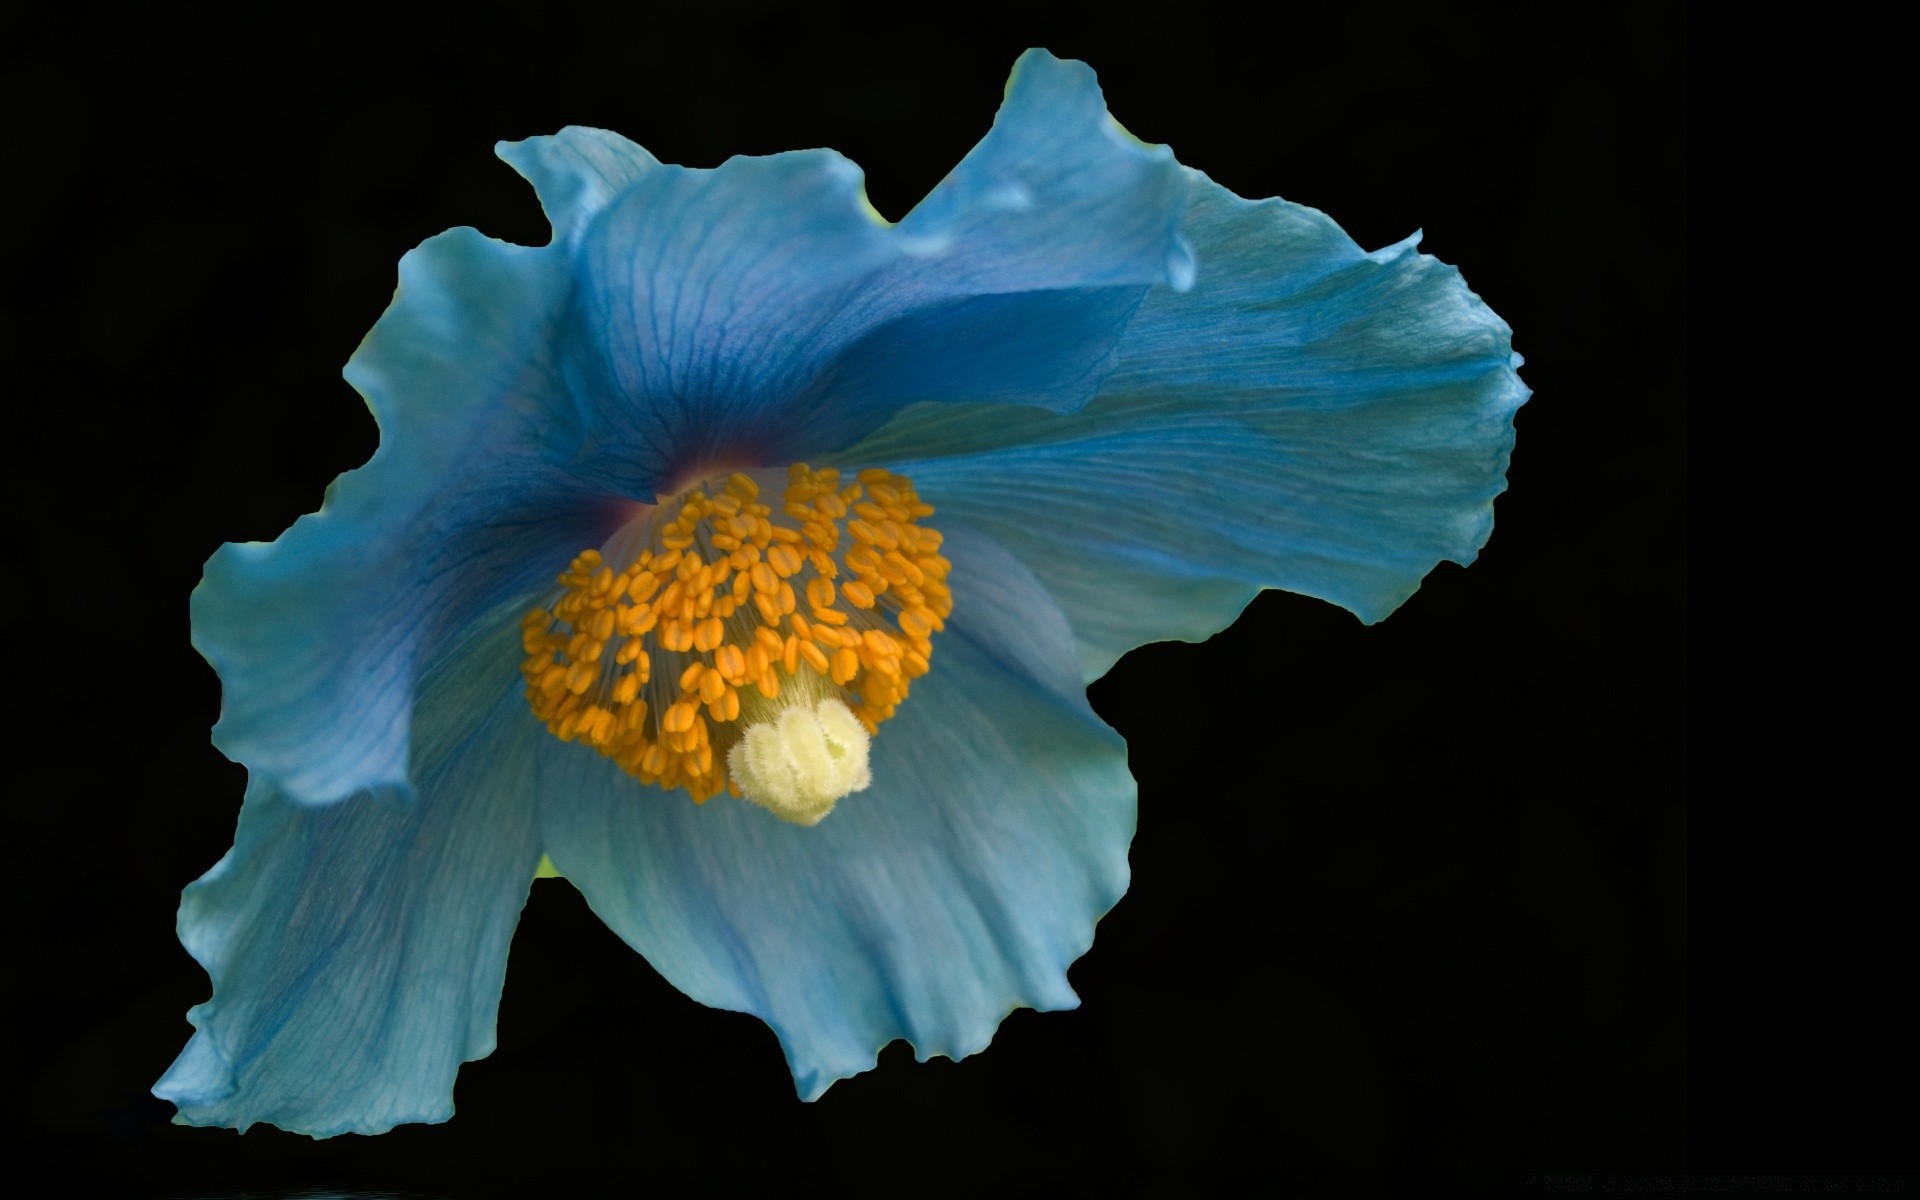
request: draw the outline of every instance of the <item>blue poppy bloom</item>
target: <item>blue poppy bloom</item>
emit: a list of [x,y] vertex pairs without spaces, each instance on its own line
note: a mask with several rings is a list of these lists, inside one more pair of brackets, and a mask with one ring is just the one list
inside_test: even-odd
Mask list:
[[188,1045],[155,1089],[192,1125],[274,1125],[319,1136],[449,1118],[457,1066],[490,1053],[510,938],[536,873],[563,874],[616,932],[694,1000],[758,1015],[774,1027],[804,1099],[869,1066],[892,1038],[952,1059],[982,1050],[1011,1009],[1074,1007],[1065,972],[1126,888],[1136,800],[1122,740],[1089,709],[1084,688],[1133,646],[1216,633],[1264,586],[1310,594],[1379,621],[1442,559],[1468,563],[1488,536],[1524,389],[1506,325],[1412,240],[1367,254],[1317,210],[1238,198],[1115,124],[1088,68],[1035,51],[1020,59],[991,132],[897,225],[872,212],[853,164],[826,150],[730,160],[712,171],[664,165],[617,135],[577,127],[499,148],[536,190],[555,232],[548,246],[519,247],[456,228],[404,256],[396,298],[345,368],[382,428],[380,449],[276,541],[222,546],[193,597],[192,636],[225,688],[214,742],[249,774],[233,850],[183,894],[179,936],[214,981]]

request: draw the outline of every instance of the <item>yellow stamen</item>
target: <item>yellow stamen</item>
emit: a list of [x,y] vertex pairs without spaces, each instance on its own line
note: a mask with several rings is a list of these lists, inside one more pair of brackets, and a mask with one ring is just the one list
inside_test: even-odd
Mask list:
[[[684,788],[700,803],[723,791],[746,795],[788,820],[811,823],[831,807],[831,797],[796,808],[780,763],[811,761],[813,739],[852,747],[856,740],[833,732],[834,713],[847,712],[871,736],[907,697],[910,682],[930,670],[932,635],[942,629],[952,605],[940,535],[918,523],[933,512],[904,477],[874,468],[845,483],[837,470],[790,467],[779,509],[760,500],[764,482],[745,472],[693,487],[655,508],[601,550],[583,550],[558,579],[560,591],[550,604],[526,614],[521,627],[529,707],[557,737],[588,744],[646,784]],[[755,757],[760,773],[746,780],[729,775],[729,754],[762,726],[787,740]],[[865,783],[866,773],[846,765],[817,778]],[[755,745],[775,746],[766,732]]]

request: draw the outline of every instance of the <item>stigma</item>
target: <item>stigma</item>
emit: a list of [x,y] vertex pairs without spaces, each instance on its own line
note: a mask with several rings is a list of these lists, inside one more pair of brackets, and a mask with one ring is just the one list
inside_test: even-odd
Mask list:
[[797,825],[815,825],[842,797],[868,787],[870,741],[931,667],[932,639],[951,613],[950,562],[940,555],[941,534],[919,523],[933,512],[905,477],[874,468],[844,482],[838,470],[789,467],[780,509],[763,502],[760,471],[695,485],[650,509],[601,547],[575,556],[551,602],[526,614],[522,626],[526,696],[533,712],[557,738],[590,746],[644,784],[685,789],[697,803],[729,791]]

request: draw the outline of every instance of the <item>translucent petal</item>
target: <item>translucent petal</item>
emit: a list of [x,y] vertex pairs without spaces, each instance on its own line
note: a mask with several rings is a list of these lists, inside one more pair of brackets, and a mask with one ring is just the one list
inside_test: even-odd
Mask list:
[[847,443],[872,429],[871,415],[920,401],[990,401],[1070,411],[1087,402],[1116,361],[1115,346],[1149,285],[1188,286],[1193,258],[1178,229],[1186,192],[1184,177],[1168,148],[1140,143],[1112,120],[1091,68],[1032,49],[1017,62],[990,132],[900,224],[902,232],[946,248],[934,265],[889,271],[860,296],[860,319],[896,312],[846,351],[835,364],[822,409],[807,422],[811,445],[791,447],[799,455]]
[[499,667],[518,651],[510,636],[494,636],[428,687],[415,726],[421,770],[413,800],[367,792],[327,807],[292,803],[265,774],[252,776],[232,851],[184,893],[179,919],[180,940],[213,978],[214,996],[188,1013],[197,1032],[154,1091],[177,1104],[181,1123],[246,1127],[259,1121],[315,1136],[381,1132],[398,1123],[448,1119],[457,1066],[490,1053],[509,942],[540,857],[532,796],[533,747],[546,738]]
[[1179,231],[1187,184],[1169,148],[1138,141],[1110,117],[1094,73],[1085,63],[1059,60],[1043,50],[1029,50],[1016,62],[992,130],[900,224],[905,232],[951,240],[954,248],[936,285],[945,291],[978,294],[1165,283],[1182,290],[1192,281],[1193,259]]
[[795,827],[744,801],[721,796],[701,806],[639,787],[590,750],[554,743],[543,772],[540,827],[555,864],[607,923],[678,987],[703,1003],[760,1014],[778,1033],[803,1098],[815,1098],[834,1080],[867,1069],[888,1040],[907,1037],[922,1058],[976,1053],[1012,1008],[1061,1009],[1077,1004],[1064,971],[1092,942],[1094,922],[1124,893],[1136,802],[1123,742],[1087,708],[1065,621],[1025,569],[990,542],[956,526],[944,546],[954,565],[955,611],[936,643],[935,665],[873,742],[872,787],[846,798],[818,827]]
[[908,409],[875,436],[832,457],[846,464],[880,463],[910,476],[940,516],[978,526],[1023,559],[1061,605],[1075,629],[1086,678],[1098,677],[1128,648],[1156,639],[1202,639],[1226,625],[1261,586],[1323,597],[1375,622],[1406,600],[1437,561],[1470,562],[1487,539],[1513,440],[1512,415],[1529,394],[1516,375],[1509,328],[1464,286],[1457,271],[1402,244],[1367,255],[1322,213],[1277,200],[1245,202],[1195,173],[1184,230],[1199,258],[1196,285],[1187,293],[1155,289],[1120,343],[1121,363],[1086,409],[1064,417],[1001,405]]
[[230,758],[275,779],[277,794],[299,802],[330,802],[372,787],[406,791],[413,685],[439,644],[506,597],[529,594],[564,568],[569,553],[599,542],[619,518],[603,495],[587,490],[545,462],[564,396],[546,364],[545,340],[564,291],[555,252],[506,245],[461,228],[431,239],[402,259],[397,297],[345,368],[381,426],[382,443],[368,464],[335,480],[319,512],[302,517],[274,542],[224,545],[210,560],[192,601],[193,642],[222,678],[224,707],[213,740]]
[[1069,410],[1085,402],[1115,362],[1114,345],[1150,283],[1184,283],[1192,265],[1178,231],[1185,182],[1169,151],[1127,137],[1108,115],[1090,69],[1036,52],[1022,58],[993,129],[928,199],[896,227],[874,217],[855,166],[826,150],[732,160],[711,171],[658,166],[615,136],[571,129],[550,148],[537,138],[507,151],[535,182],[555,219],[580,230],[571,304],[560,332],[581,452],[572,468],[610,490],[646,500],[716,462],[782,464],[864,435],[903,405],[923,400],[986,399]]
[[578,413],[579,454],[570,467],[609,490],[646,500],[712,463],[770,462],[769,442],[781,433],[782,420],[850,336],[839,318],[868,279],[898,259],[930,251],[873,220],[864,204],[859,170],[830,151],[808,151],[761,158],[734,158],[713,171],[665,167],[646,173],[599,212],[579,245],[569,306],[559,332],[563,370]]
[[617,133],[570,125],[554,135],[496,144],[496,153],[534,186],[557,242],[576,243],[595,215],[609,204],[616,195],[661,164],[650,153]]

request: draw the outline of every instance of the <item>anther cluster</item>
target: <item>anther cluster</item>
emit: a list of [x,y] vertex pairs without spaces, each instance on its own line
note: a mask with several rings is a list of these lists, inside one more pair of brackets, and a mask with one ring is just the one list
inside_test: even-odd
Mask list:
[[728,775],[727,753],[754,724],[776,723],[794,705],[816,712],[825,700],[842,701],[870,735],[897,711],[913,680],[929,671],[933,636],[952,608],[940,534],[918,523],[933,512],[905,477],[870,468],[844,484],[838,470],[789,467],[780,514],[760,500],[760,484],[737,472],[712,491],[700,484],[659,506],[643,533],[644,546],[622,566],[592,548],[579,554],[558,581],[562,591],[550,605],[529,612],[522,623],[527,695],[534,713],[562,740],[588,743],[644,783],[685,788],[697,802],[741,786]]

